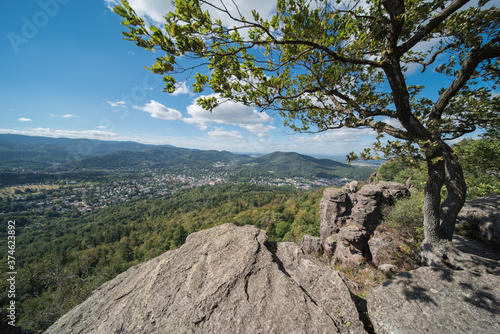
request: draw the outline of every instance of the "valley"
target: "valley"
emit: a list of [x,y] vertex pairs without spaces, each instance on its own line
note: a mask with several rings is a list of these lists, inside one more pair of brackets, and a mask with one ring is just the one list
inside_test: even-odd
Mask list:
[[[350,166],[333,160],[315,158],[292,152],[276,152],[258,157],[254,157],[222,151],[204,151],[165,146],[156,146],[128,143],[46,138],[8,135],[0,135],[0,159],[3,163],[0,168],[0,214],[35,212],[51,212],[56,214],[76,212],[87,212],[140,199],[156,198],[174,193],[179,190],[211,185],[228,184],[233,185],[246,184],[303,189],[330,186],[341,186],[353,179],[364,180],[374,171],[373,167]],[[85,151],[86,155],[66,161],[62,158],[74,150],[82,152],[85,145],[92,148]]]

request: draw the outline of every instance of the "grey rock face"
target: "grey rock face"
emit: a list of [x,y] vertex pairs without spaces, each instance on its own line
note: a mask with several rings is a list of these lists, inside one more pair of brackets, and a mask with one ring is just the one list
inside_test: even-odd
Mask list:
[[348,183],[342,188],[344,192],[351,193],[355,193],[359,190],[358,189],[359,182],[354,180],[349,183]]
[[48,329],[47,333],[210,333],[364,333],[363,327],[358,319],[358,314],[340,274],[335,270],[306,257],[298,246],[291,244],[278,244],[276,254],[271,253],[266,247],[267,236],[265,232],[251,226],[237,227],[230,223],[191,234],[183,246],[132,268],[101,286],[84,302],[62,317]]
[[353,223],[363,228],[372,233],[380,222],[381,218],[381,205],[383,202],[382,190],[377,186],[369,185],[364,185],[357,194],[357,204],[353,207],[352,212]]
[[[338,271],[329,266],[325,266],[305,255],[303,251],[295,244],[290,242],[277,243],[276,261],[282,264],[285,271],[307,294],[317,305],[327,312],[332,319],[336,322],[340,319],[341,323],[336,325],[340,332],[345,333],[365,333],[356,308],[351,299],[346,297],[350,295],[350,291],[345,283],[346,278]],[[332,329],[325,328],[318,332],[325,333],[333,332]]]
[[344,227],[340,231],[337,236],[338,240],[334,255],[334,259],[340,259],[343,263],[348,262],[361,262],[363,258],[367,257],[368,252],[367,243],[367,237],[368,235],[367,230],[353,224]]
[[328,237],[339,232],[340,228],[347,223],[347,222],[351,217],[349,216],[353,205],[351,197],[341,189],[333,188],[326,188],[323,193],[323,197],[320,202],[320,214],[321,218],[320,235],[322,245]]
[[365,299],[372,324],[377,334],[396,333],[407,334],[426,333],[459,334],[500,333],[500,277],[488,274],[481,274],[469,271],[454,271],[441,268],[423,267],[412,271],[400,274],[368,293]]
[[387,262],[391,262],[391,254],[395,253],[398,247],[402,247],[402,246],[412,240],[405,238],[403,234],[399,231],[395,229],[389,228],[382,228],[379,225],[375,230],[372,236],[368,242],[368,244],[373,263],[378,266]]
[[461,236],[455,235],[453,238],[453,243],[456,248],[463,253],[462,265],[464,269],[481,273],[500,275],[500,252],[484,246],[484,244],[476,240]]
[[466,201],[459,215],[458,219],[460,223],[472,218],[479,220],[478,229],[479,235],[480,237],[493,243],[497,246],[500,246],[500,213],[498,212],[500,207],[500,195],[491,195],[486,197]]
[[411,185],[411,180],[409,179],[405,185],[396,182],[388,181],[380,181],[377,185],[381,190],[386,200],[389,204],[392,204],[398,199],[410,196],[410,192],[409,189]]
[[391,271],[396,271],[397,269],[398,268],[394,265],[390,264],[382,264],[378,266],[377,269],[387,273]]
[[492,242],[498,246],[500,246],[500,212],[495,214],[491,214],[485,217],[480,221],[479,226],[480,235],[485,239]]
[[[358,192],[356,187],[348,185],[342,189],[330,188],[325,189],[320,205],[321,224],[320,229],[320,241],[326,257],[333,255],[333,259],[338,259],[344,262],[358,262],[364,259],[370,259],[371,255],[368,242],[381,220],[381,207],[383,203],[392,203],[397,199],[410,195],[409,191],[405,185],[393,182],[379,182],[379,185],[364,185]],[[306,248],[312,251],[314,249]]]
[[320,240],[320,238],[309,236],[311,235],[304,235],[301,241],[301,248],[305,254],[318,254],[322,252],[322,246]]

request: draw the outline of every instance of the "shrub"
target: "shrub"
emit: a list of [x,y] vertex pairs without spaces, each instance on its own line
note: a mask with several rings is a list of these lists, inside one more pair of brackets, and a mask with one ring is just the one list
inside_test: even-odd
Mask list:
[[381,180],[398,182],[405,184],[406,180],[411,177],[412,179],[412,185],[418,189],[423,190],[427,177],[427,170],[424,162],[417,165],[411,165],[407,163],[400,158],[395,158],[397,159],[390,160],[380,166],[377,172],[377,177],[375,181],[381,181]]
[[423,192],[414,190],[410,197],[398,200],[393,206],[387,206],[383,208],[383,212],[384,224],[391,228],[395,228],[417,239],[421,239],[423,235],[423,211],[422,211],[424,196]]

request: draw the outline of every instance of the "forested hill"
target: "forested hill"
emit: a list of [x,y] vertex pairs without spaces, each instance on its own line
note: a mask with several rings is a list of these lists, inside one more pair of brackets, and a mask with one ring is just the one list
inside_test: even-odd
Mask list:
[[365,179],[370,175],[366,172],[370,172],[373,170],[357,167],[353,167],[343,163],[328,159],[318,159],[309,156],[291,152],[276,152],[254,159],[250,163],[262,169],[282,175],[292,177],[300,177],[306,175],[310,177],[324,178],[339,177],[346,177],[353,178],[360,177]]
[[[318,205],[322,195],[321,189],[306,191],[250,185],[221,185],[186,189],[161,198],[136,201],[84,214],[76,212],[61,214],[54,212],[16,215],[16,256],[18,260],[16,294],[20,295],[16,302],[18,323],[21,327],[43,330],[68,310],[85,300],[98,286],[130,267],[159,255],[170,249],[179,247],[190,233],[225,223],[233,223],[240,226],[252,224],[266,231],[270,240],[298,242],[304,234],[318,235],[320,222]],[[6,260],[0,270],[0,288],[8,292]],[[7,223],[0,226],[0,249],[7,249]],[[7,293],[0,294],[0,307],[9,304]]]
[[126,150],[131,151],[148,151],[155,147],[154,145],[147,145],[134,142],[103,141],[99,140],[85,139],[54,138],[44,137],[7,134],[0,134],[0,162],[3,168],[13,167],[14,168],[20,166],[31,169],[41,169],[53,166],[55,164],[65,163],[69,161],[108,154],[113,152]]
[[58,179],[73,179],[79,175],[81,180],[86,180],[111,173],[123,172],[130,173],[158,172],[167,173],[176,173],[193,176],[205,175],[209,173],[216,174],[229,181],[245,181],[265,177],[285,178],[332,179],[343,178],[365,180],[376,168],[350,166],[330,159],[317,159],[309,156],[291,152],[275,152],[257,158],[225,151],[187,149],[167,145],[159,146],[127,142],[112,142],[96,140],[34,137],[15,135],[0,135],[0,185],[5,186],[19,184],[52,181],[56,172]]
[[207,151],[201,150],[192,150],[183,148],[171,147],[156,147],[145,152],[139,151],[123,151],[115,152],[101,156],[83,159],[72,163],[68,165],[74,168],[79,168],[118,169],[122,168],[131,169],[148,167],[155,168],[160,168],[186,166],[192,166],[198,168],[208,168],[213,166],[216,162],[227,163],[231,163],[242,160],[246,161],[251,158],[246,156],[238,155],[228,152],[211,150]]
[[365,173],[373,171],[349,165],[327,159],[317,159],[309,156],[291,152],[276,152],[255,158],[244,155],[239,155],[224,151],[214,151],[192,150],[170,147],[159,147],[145,152],[121,151],[97,157],[89,158],[72,163],[73,168],[90,169],[118,169],[122,168],[131,169],[142,167],[164,168],[166,167],[175,168],[189,166],[200,169],[209,169],[215,165],[228,167],[233,171],[238,170],[240,174],[257,175],[272,173],[279,177],[309,177],[324,178],[347,177],[352,178],[356,175],[366,177],[370,175]]

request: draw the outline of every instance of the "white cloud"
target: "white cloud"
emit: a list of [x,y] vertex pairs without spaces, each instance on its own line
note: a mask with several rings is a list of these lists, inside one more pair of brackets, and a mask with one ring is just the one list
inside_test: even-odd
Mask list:
[[134,109],[141,110],[150,113],[152,117],[161,119],[166,120],[182,120],[182,114],[178,110],[167,107],[158,102],[152,100],[145,105],[141,107],[137,106],[134,106]]
[[115,102],[107,101],[108,104],[113,107],[127,107],[127,105],[125,101],[119,101]]
[[[139,16],[144,17],[148,17],[156,23],[165,23],[163,16],[170,11],[172,11],[174,8],[170,1],[160,0],[129,0],[129,3]],[[112,10],[115,5],[120,4],[120,0],[104,0],[105,4]]]
[[69,118],[76,118],[78,117],[74,114],[66,114],[62,115],[50,114],[51,117],[56,118],[54,117]]
[[[146,17],[153,21],[154,24],[165,24],[164,15],[167,13],[174,10],[174,7],[170,1],[162,0],[129,0],[129,3],[140,17]],[[238,9],[245,18],[249,19],[253,18],[251,11],[253,9],[257,9],[263,18],[270,18],[275,10],[276,8],[276,2],[267,0],[255,0],[251,1],[245,0],[224,0],[224,4],[233,15],[238,17]],[[235,22],[230,19],[227,15],[223,15],[218,11],[207,5],[202,5],[202,10],[210,12],[212,19],[221,19],[224,25],[229,26],[235,25]],[[121,2],[117,0],[104,0],[104,2],[108,8],[112,9],[115,5]],[[216,6],[221,7],[221,1],[207,1]]]
[[222,128],[216,127],[214,128],[216,129],[207,133],[210,137],[220,139],[235,141],[245,141],[244,137],[242,136],[241,132],[237,131],[227,131]]
[[185,94],[189,94],[190,92],[190,90],[185,83],[184,81],[171,95],[175,96]]
[[[216,124],[225,124],[237,126],[247,130],[258,137],[268,137],[270,131],[276,129],[275,126],[263,124],[274,121],[266,112],[259,112],[253,108],[242,104],[229,101],[225,101],[218,106],[212,112],[205,110],[194,101],[186,108],[189,117],[182,117],[182,115],[178,110],[167,107],[156,101],[152,100],[144,106],[134,106],[135,109],[144,111],[150,113],[152,117],[167,120],[180,120],[186,123],[198,126],[202,130],[207,130],[209,125]],[[220,97],[216,93],[203,97]]]
[[395,128],[399,129],[404,130],[404,128],[400,122],[399,121],[399,120],[393,118],[387,117],[388,118],[385,118],[381,121],[383,122],[394,127]]
[[[276,129],[273,125],[264,124],[272,122],[274,119],[264,112],[259,112],[253,108],[242,104],[229,101],[225,101],[215,108],[212,112],[205,110],[193,100],[191,104],[186,107],[189,117],[183,117],[181,113],[175,109],[167,107],[156,101],[152,100],[143,106],[134,106],[134,109],[141,110],[150,113],[152,117],[171,121],[178,120],[190,124],[198,126],[202,130],[207,130],[209,125],[216,124],[224,124],[238,126],[246,130],[259,137],[268,137],[270,131]],[[203,97],[218,97],[217,93]],[[217,134],[218,130],[212,133]]]
[[[344,128],[342,129],[330,130],[319,134],[311,135],[292,136],[289,143],[290,150],[292,150],[306,154],[329,155],[342,155],[353,151],[356,153],[360,153],[366,148],[370,148],[376,140],[377,134],[375,131],[370,128],[356,129]],[[382,120],[396,127],[398,126],[398,122],[388,119]]]
[[[272,122],[273,119],[266,112],[259,112],[254,108],[230,101],[224,101],[211,112],[203,109],[202,107],[196,104],[196,100],[193,100],[192,104],[187,107],[187,113],[192,117],[182,119],[187,123],[196,125],[201,129],[205,130],[210,123],[225,124],[240,126],[256,134],[266,135],[264,133],[274,128],[271,126],[264,126],[263,123]],[[219,94],[212,94],[204,97],[214,97],[219,98]]]
[[33,120],[29,118],[19,118],[18,121],[23,122],[30,122]]
[[16,134],[34,136],[40,136],[56,138],[78,138],[99,139],[104,140],[109,139],[113,139],[118,135],[115,133],[97,130],[56,130],[48,128],[43,128],[39,127],[34,129],[24,130],[0,129],[0,133],[7,134]]
[[[262,18],[267,19],[271,18],[276,9],[276,1],[262,0],[254,0],[250,1],[246,0],[228,0],[222,1],[207,1],[221,8],[221,2],[223,2],[230,13],[235,17],[239,17],[239,13],[249,21],[253,21],[252,9],[256,9]],[[202,9],[210,12],[212,19],[220,19],[225,26],[241,25],[241,24],[232,20],[225,14],[215,10],[207,5],[202,5]]]
[[341,129],[326,131],[326,132],[311,136],[301,136],[292,138],[293,142],[299,145],[309,145],[315,150],[320,147],[324,147],[328,151],[355,151],[371,145],[374,141],[377,135],[377,133],[371,129],[367,128],[363,129],[354,129],[344,128],[346,129]]
[[240,125],[242,128],[246,129],[259,137],[269,137],[269,132],[272,130],[276,129],[276,127],[270,125],[258,124],[253,124],[249,125]]

